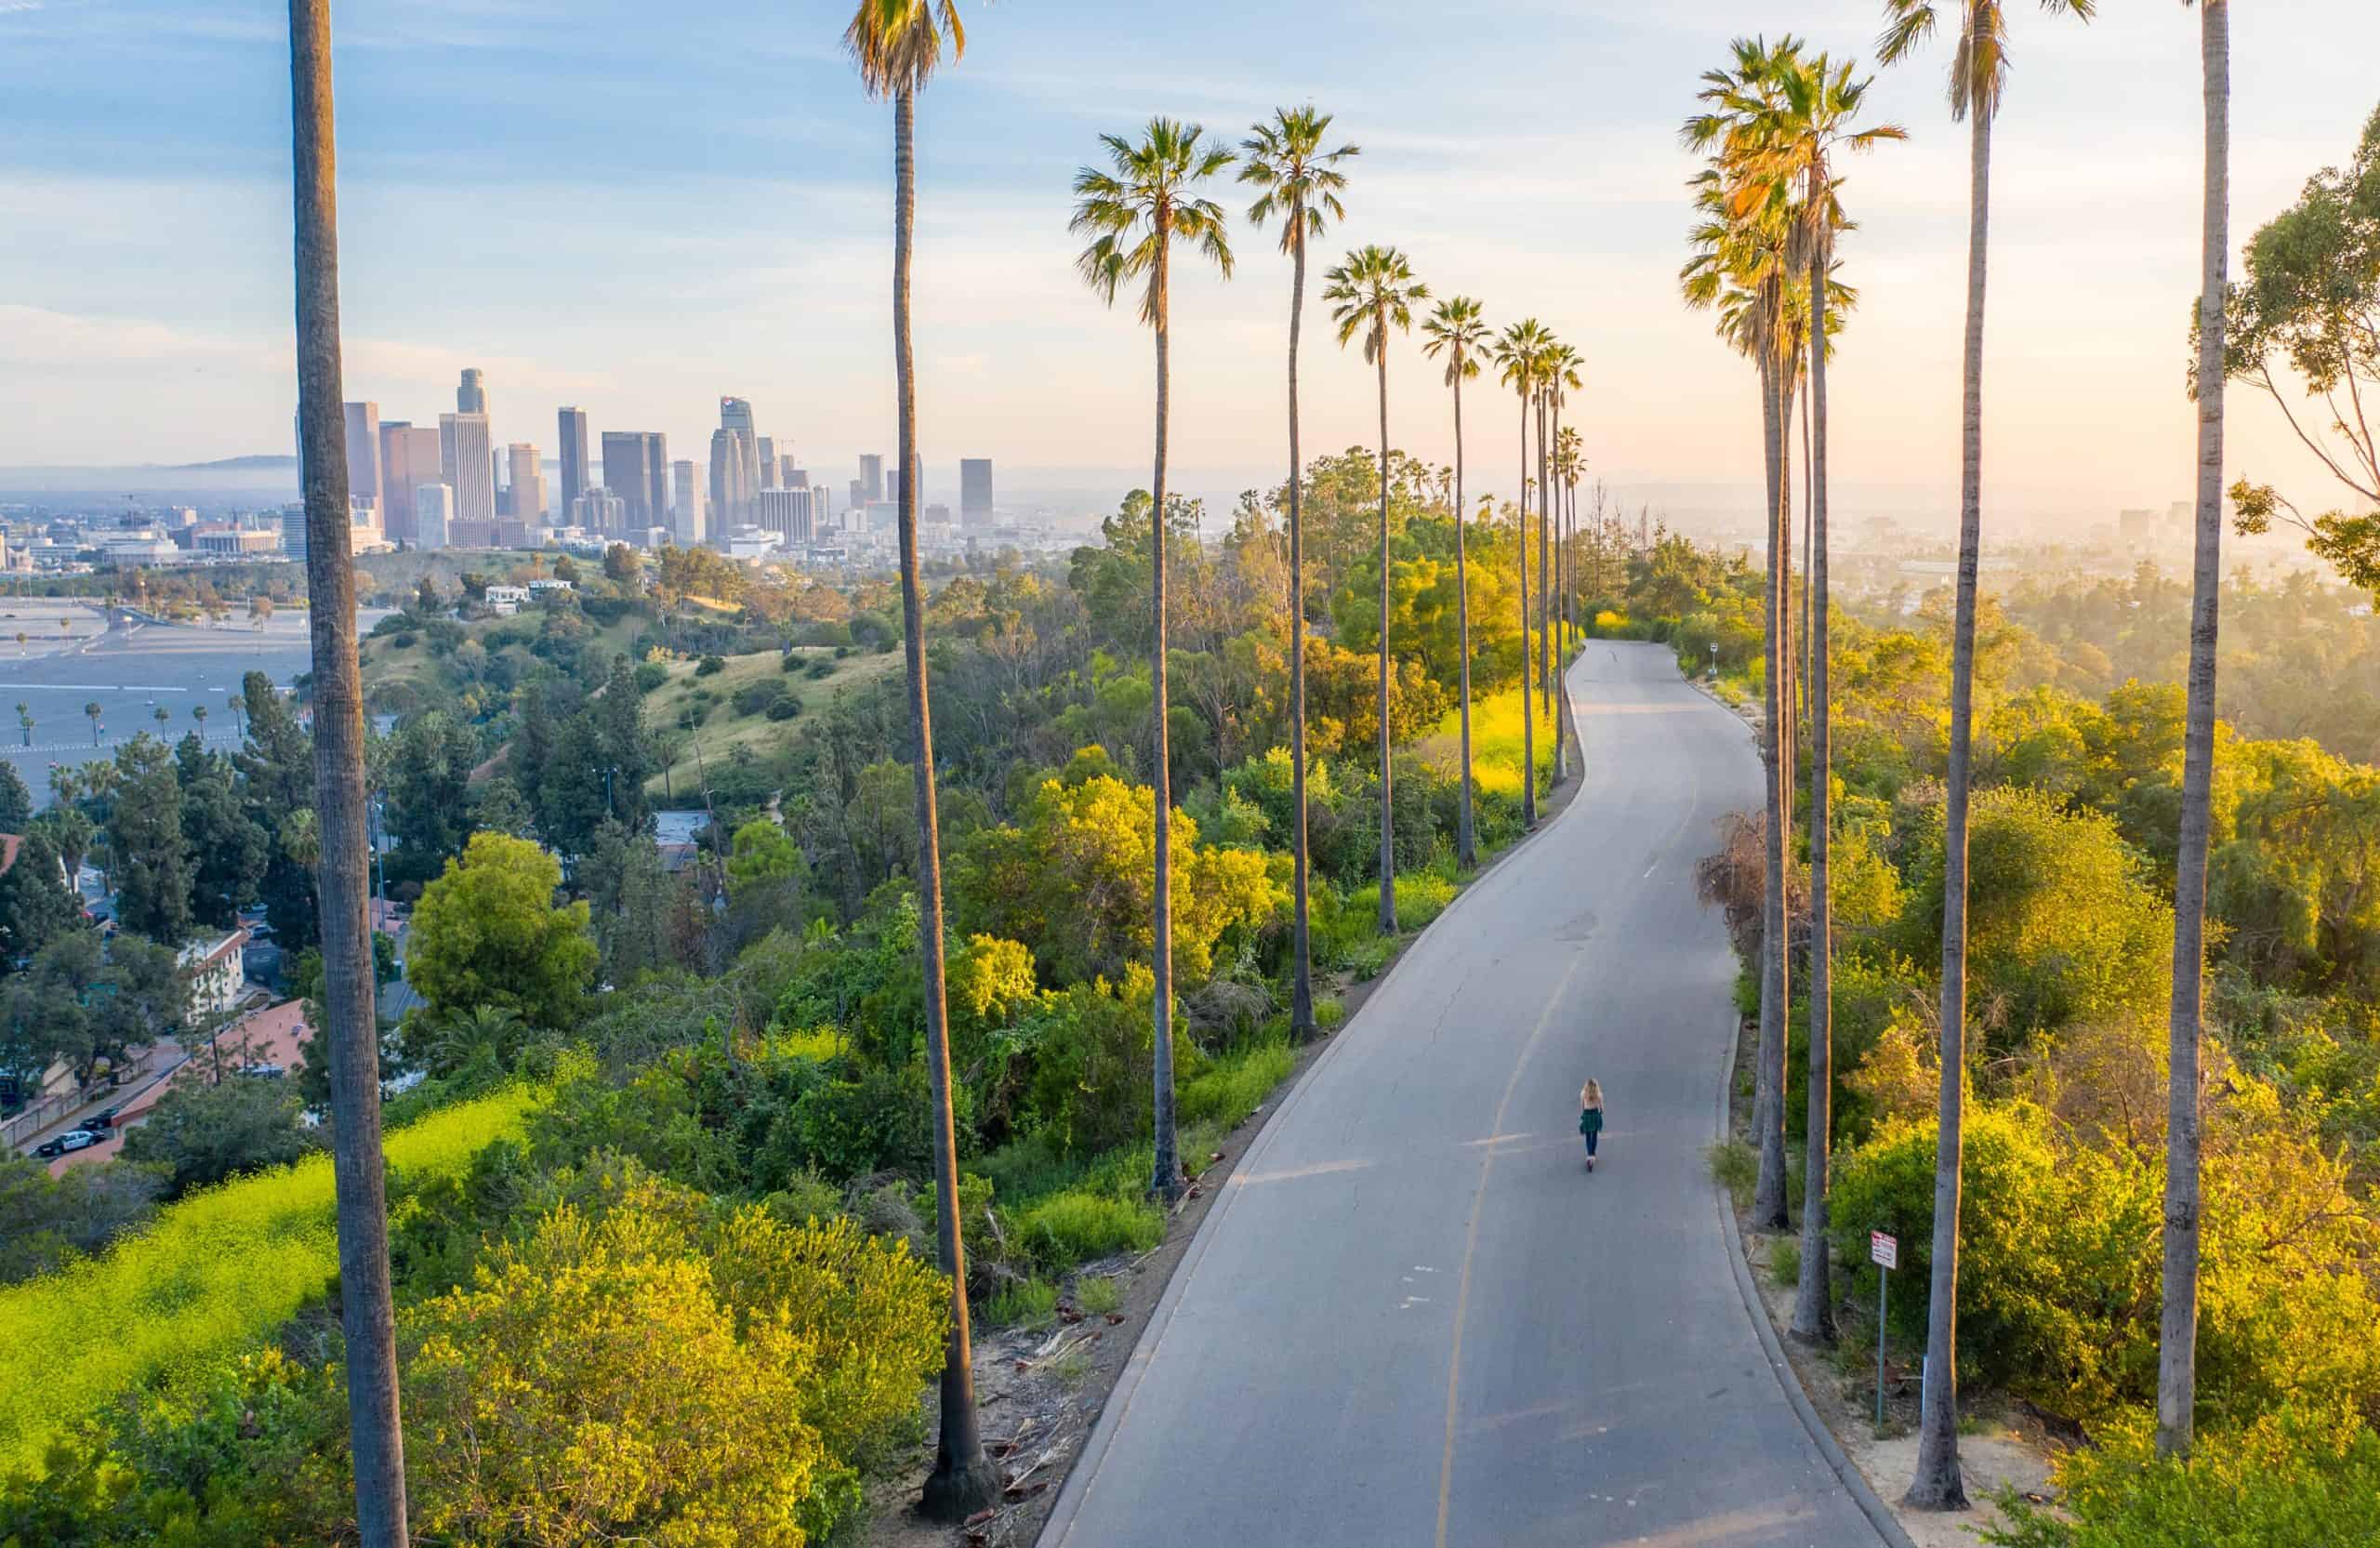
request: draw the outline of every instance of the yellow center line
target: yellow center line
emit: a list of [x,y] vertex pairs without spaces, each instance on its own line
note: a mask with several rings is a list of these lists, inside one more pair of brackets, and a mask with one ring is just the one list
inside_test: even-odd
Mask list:
[[[1435,1548],[1447,1548],[1452,1476],[1456,1440],[1461,1363],[1465,1321],[1484,1198],[1499,1150],[1491,1144],[1485,1151],[1480,1179],[1472,1207],[1459,1279],[1449,1365],[1441,1475],[1435,1538]],[[1580,963],[1582,953],[1574,955],[1518,1055],[1489,1129],[1491,1135],[1503,1135],[1506,1112],[1532,1051],[1551,1023]]]

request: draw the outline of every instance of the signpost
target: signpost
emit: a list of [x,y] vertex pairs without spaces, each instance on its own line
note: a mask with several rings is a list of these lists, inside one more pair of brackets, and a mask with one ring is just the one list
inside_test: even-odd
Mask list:
[[1884,1422],[1886,1313],[1889,1272],[1897,1266],[1897,1237],[1880,1231],[1871,1231],[1871,1260],[1879,1266],[1878,1357],[1876,1410],[1876,1424],[1881,1427]]

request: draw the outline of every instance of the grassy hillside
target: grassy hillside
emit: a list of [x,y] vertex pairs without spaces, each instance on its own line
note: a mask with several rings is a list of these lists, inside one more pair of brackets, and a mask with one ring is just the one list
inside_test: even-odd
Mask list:
[[[899,668],[900,653],[850,654],[839,659],[832,648],[801,646],[787,656],[774,649],[722,657],[721,669],[703,674],[699,660],[668,663],[667,680],[645,697],[645,721],[659,736],[670,767],[647,784],[654,796],[699,790],[701,766],[731,759],[739,746],[761,752],[792,734],[800,718],[830,701],[838,690],[869,681]],[[771,717],[765,704],[779,690],[800,704],[800,715]]]

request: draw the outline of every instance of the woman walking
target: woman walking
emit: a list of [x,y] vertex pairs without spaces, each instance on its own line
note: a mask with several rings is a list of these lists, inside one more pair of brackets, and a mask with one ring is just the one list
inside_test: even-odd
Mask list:
[[1594,1168],[1600,1133],[1604,1126],[1605,1116],[1603,1095],[1598,1082],[1592,1078],[1584,1082],[1580,1099],[1581,1108],[1579,1128],[1584,1141],[1587,1170],[1591,1172]]

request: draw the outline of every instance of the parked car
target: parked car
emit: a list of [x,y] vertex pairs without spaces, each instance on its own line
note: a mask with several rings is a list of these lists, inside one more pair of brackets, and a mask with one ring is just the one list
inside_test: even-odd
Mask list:
[[96,1145],[100,1142],[101,1135],[86,1129],[69,1131],[36,1147],[35,1156],[44,1159],[53,1158]]
[[114,1120],[120,1110],[113,1105],[93,1114],[87,1115],[80,1121],[79,1127],[86,1131],[99,1131],[112,1129]]
[[286,1073],[281,1065],[271,1063],[257,1063],[242,1066],[236,1073],[245,1077],[264,1078],[283,1078]]

